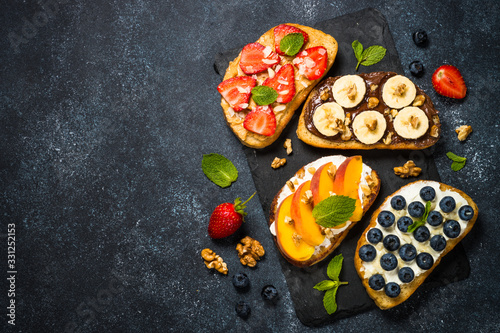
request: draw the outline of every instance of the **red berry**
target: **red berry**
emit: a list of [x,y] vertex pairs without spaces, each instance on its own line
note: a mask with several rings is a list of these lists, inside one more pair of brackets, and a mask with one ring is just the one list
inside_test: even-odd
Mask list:
[[324,73],[326,69],[328,61],[328,56],[326,48],[322,46],[317,46],[305,50],[301,52],[297,55],[293,61],[293,63],[298,69],[300,74],[304,75],[310,80],[315,80],[320,78]]
[[248,44],[242,49],[240,61],[239,65],[243,72],[248,75],[256,74],[264,71],[269,68],[273,67],[281,61],[279,55],[272,51],[272,49],[264,47],[262,44],[256,42],[254,43]]
[[275,115],[272,109],[269,105],[264,106],[258,106],[253,110],[246,116],[243,124],[245,129],[252,132],[266,136],[271,136],[275,133],[276,125],[276,120]]
[[444,96],[457,99],[461,99],[465,97],[467,89],[466,85],[460,72],[457,68],[451,65],[442,65],[435,71],[432,77],[432,83],[434,88],[436,92]]
[[237,198],[234,203],[223,203],[217,206],[210,217],[208,228],[208,233],[211,238],[216,239],[224,238],[229,236],[236,232],[241,226],[247,213],[243,210],[247,207],[245,205],[255,194],[255,193],[248,199],[242,203],[241,198]]
[[250,99],[251,93],[252,88],[256,86],[256,81],[254,78],[245,76],[238,76],[226,80],[220,83],[217,88],[219,92],[235,111],[240,111],[247,108]]
[[287,35],[291,33],[301,33],[304,37],[304,45],[307,43],[308,39],[308,34],[302,30],[296,27],[290,25],[282,24],[274,28],[274,34],[275,52],[281,55],[285,55],[285,53],[280,50],[280,41]]
[[284,104],[290,102],[293,98],[295,94],[294,68],[291,64],[287,64],[278,70],[273,78],[267,78],[262,84],[262,85],[271,87],[277,91],[279,95],[276,101]]

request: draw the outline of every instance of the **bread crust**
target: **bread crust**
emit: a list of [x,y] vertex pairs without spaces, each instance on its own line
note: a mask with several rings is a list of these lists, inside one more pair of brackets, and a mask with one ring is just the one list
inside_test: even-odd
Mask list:
[[[308,259],[304,261],[298,261],[288,256],[280,247],[276,236],[272,235],[276,246],[283,257],[291,264],[298,267],[309,267],[321,261],[330,255],[341,243],[347,235],[348,233],[359,221],[355,222],[352,222],[345,230],[338,234],[334,235],[329,246],[323,248]],[[363,211],[363,215],[368,211],[374,202],[380,190],[381,182],[379,177],[376,171],[372,169],[371,176],[376,184],[372,189],[372,193],[369,198],[364,204]],[[286,184],[275,196],[271,204],[268,223],[269,227],[275,222],[276,216],[279,206],[278,201],[280,194],[284,191]],[[305,165],[295,173],[295,174],[292,178],[304,173],[307,172]],[[298,188],[300,184],[295,187]]]
[[448,239],[446,247],[435,261],[432,267],[414,278],[410,283],[405,283],[401,284],[401,291],[398,297],[392,298],[387,296],[383,289],[377,291],[372,289],[368,284],[369,276],[365,276],[365,271],[361,269],[363,265],[358,253],[361,246],[369,243],[366,238],[366,235],[369,230],[377,225],[376,219],[382,208],[391,198],[401,192],[403,189],[425,181],[421,180],[409,184],[401,188],[386,198],[382,204],[373,214],[369,224],[358,241],[354,261],[356,270],[368,294],[374,301],[377,306],[382,310],[389,309],[400,304],[409,298],[418,288],[439,264],[442,258],[454,248],[470,231],[476,222],[478,215],[478,208],[474,201],[466,194],[460,190],[439,182],[439,188],[443,191],[449,190],[457,193],[464,198],[467,202],[474,210],[474,215],[472,219],[467,222],[467,226],[459,237],[452,239]]
[[[275,112],[276,116],[276,132],[271,136],[266,136],[254,133],[247,130],[243,127],[243,119],[233,114],[230,110],[230,106],[224,98],[221,98],[221,106],[227,123],[239,140],[245,145],[252,148],[263,148],[273,143],[279,136],[291,119],[296,109],[299,108],[315,85],[322,80],[333,64],[338,50],[338,43],[333,37],[319,30],[309,27],[292,23],[285,24],[296,27],[308,33],[309,39],[302,49],[318,46],[323,46],[327,49],[328,55],[327,67],[322,76],[314,81],[309,81],[295,70],[295,85],[296,93],[293,99],[289,103],[285,104],[286,107],[284,111]],[[234,60],[230,62],[223,79],[224,80],[238,76],[246,75],[240,69],[239,64],[241,56],[241,52]],[[269,46],[274,50],[274,27],[265,33],[256,41],[264,46]],[[292,62],[293,57],[281,56],[281,65]],[[261,82],[268,76],[267,72],[257,74],[258,81]],[[300,82],[308,82],[306,87]]]

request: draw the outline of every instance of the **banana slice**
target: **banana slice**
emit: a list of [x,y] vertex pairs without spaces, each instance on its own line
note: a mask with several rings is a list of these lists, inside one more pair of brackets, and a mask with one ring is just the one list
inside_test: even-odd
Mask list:
[[366,85],[364,79],[357,75],[346,75],[336,80],[332,88],[333,96],[337,103],[343,107],[347,108],[351,108],[357,106],[363,99],[366,92]]
[[322,134],[326,136],[333,136],[337,134],[343,126],[345,118],[345,114],[343,108],[338,104],[334,102],[329,102],[321,105],[317,107],[313,115],[313,123],[317,130]]
[[401,75],[395,75],[387,80],[383,87],[382,94],[383,101],[391,108],[395,108],[398,109],[410,105],[416,97],[416,89],[415,85],[412,81],[405,77]]
[[354,133],[358,139],[360,141],[365,144],[371,144],[375,143],[381,139],[384,135],[387,125],[386,121],[383,115],[379,112],[370,110],[359,113],[354,119],[352,125]]
[[397,134],[404,138],[409,139],[416,139],[424,135],[427,131],[429,127],[429,123],[428,118],[424,112],[420,108],[411,106],[401,109],[393,121],[394,128]]

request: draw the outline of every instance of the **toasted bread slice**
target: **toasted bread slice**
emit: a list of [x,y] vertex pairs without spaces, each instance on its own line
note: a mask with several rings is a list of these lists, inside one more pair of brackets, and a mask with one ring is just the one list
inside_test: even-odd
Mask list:
[[[443,257],[455,247],[470,231],[474,225],[478,215],[478,207],[468,195],[453,187],[434,181],[416,181],[405,186],[386,198],[384,202],[374,213],[368,226],[358,241],[355,257],[355,267],[369,295],[380,309],[389,309],[403,302],[410,297],[438,265]],[[411,233],[404,231],[408,224],[423,219],[426,214],[422,217],[411,217],[409,213],[418,216],[427,202],[430,202],[430,214],[423,225]],[[448,198],[442,201],[446,197],[452,197],[456,207],[450,212],[444,212],[442,207],[451,207],[447,211],[453,208]],[[397,266],[391,270],[391,253],[397,259]],[[435,196],[429,201],[432,196],[428,187],[434,188]],[[425,198],[420,194],[421,190],[428,193],[429,197]],[[370,278],[379,274],[383,279],[375,276],[370,285]],[[390,216],[387,211],[393,213],[394,221]],[[394,235],[399,239],[399,244],[394,239]],[[405,198],[404,203],[399,196]],[[420,203],[410,206],[414,202]],[[405,219],[410,222],[404,223]]]
[[[349,231],[361,218],[372,205],[379,192],[381,183],[378,174],[366,164],[362,163],[361,156],[347,157],[339,155],[323,157],[304,166],[291,178],[275,196],[271,205],[269,222],[269,226],[275,242],[280,252],[287,261],[298,267],[305,267],[313,265],[324,259],[338,247]],[[313,189],[319,182],[317,177],[322,172],[327,172],[327,175],[323,174],[324,178],[331,176],[331,180],[327,179],[325,183],[344,180],[342,184],[347,184],[355,189],[356,196],[359,200],[357,203],[359,211],[355,211],[350,221],[332,228],[323,228],[313,221],[308,230],[312,230],[319,239],[314,247],[306,242],[306,236],[301,234],[297,221],[290,221],[293,216],[291,204],[300,205],[297,201],[291,202],[294,196],[301,195],[302,187],[309,183],[311,187],[310,200],[311,198],[310,209],[324,198],[333,194],[324,186],[323,196],[316,197],[317,192]],[[355,159],[359,179],[353,179],[351,171],[345,171],[348,164]],[[284,219],[288,221],[283,224]]]
[[[338,49],[337,41],[333,37],[318,30],[306,26],[290,23],[285,24],[291,26],[298,28],[307,33],[308,39],[301,50],[303,50],[318,46],[323,46],[327,51],[327,64],[322,76],[314,80],[308,80],[304,75],[300,74],[295,66],[294,78],[295,94],[292,100],[286,104],[282,104],[275,102],[271,104],[276,118],[276,127],[273,135],[268,136],[251,132],[244,127],[244,119],[249,112],[257,106],[251,98],[247,108],[243,111],[235,112],[225,98],[221,98],[221,104],[227,123],[241,142],[248,147],[257,148],[263,148],[271,144],[277,139],[292,117],[295,111],[304,101],[309,93],[314,87],[324,77],[331,67],[334,62]],[[249,76],[240,69],[241,52],[229,65],[224,76],[223,81],[239,76]],[[274,27],[269,30],[260,37],[257,42],[266,47],[270,47],[273,52],[275,50],[274,39]],[[274,74],[274,71],[265,71],[254,75],[257,81],[257,85],[261,85],[269,76]],[[281,55],[278,67],[288,64],[292,64],[295,57],[291,56]]]

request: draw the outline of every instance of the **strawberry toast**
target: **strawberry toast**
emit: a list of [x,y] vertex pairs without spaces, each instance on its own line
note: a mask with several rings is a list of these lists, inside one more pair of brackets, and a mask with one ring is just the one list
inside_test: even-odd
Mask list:
[[302,103],[313,88],[324,76],[332,66],[338,50],[338,44],[333,37],[318,30],[302,25],[288,23],[276,26],[265,33],[255,42],[245,45],[237,57],[229,64],[222,82],[218,85],[217,89],[221,95],[221,104],[227,123],[241,142],[248,147],[257,148],[263,148],[271,144],[277,139],[292,117],[295,111]]

